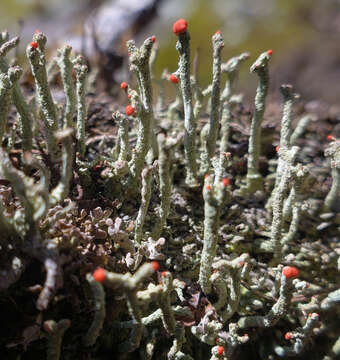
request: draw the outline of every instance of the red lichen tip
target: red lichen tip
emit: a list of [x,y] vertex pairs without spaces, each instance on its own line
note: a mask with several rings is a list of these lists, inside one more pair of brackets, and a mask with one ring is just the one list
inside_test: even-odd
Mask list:
[[30,42],[30,46],[33,48],[37,49],[38,47],[38,43],[34,41],[32,42]]
[[42,32],[38,29],[35,29],[34,32],[36,34],[38,34]]
[[129,94],[128,97],[129,100],[131,98],[131,94]]
[[224,178],[223,177],[222,182],[224,186],[225,187],[229,185],[230,184],[230,180],[228,178]]
[[106,278],[106,273],[105,269],[104,269],[100,267],[96,269],[93,274],[93,278],[98,282],[103,282]]
[[280,146],[278,144],[275,148],[275,151],[278,152],[280,148]]
[[131,116],[134,112],[135,110],[133,106],[129,105],[127,105],[125,109],[126,115]]
[[222,34],[221,30],[217,30],[215,34]]
[[171,74],[169,78],[170,82],[171,82],[175,84],[177,84],[179,81],[178,77],[176,75],[172,74]]
[[161,274],[162,277],[165,277],[167,273],[167,271],[162,271]]
[[178,36],[179,35],[182,33],[186,32],[188,23],[187,22],[185,19],[178,19],[173,25],[172,30],[173,28],[173,33]]
[[212,189],[211,185],[207,185],[206,188],[207,191],[210,191]]
[[124,81],[124,83],[123,81],[120,85],[121,89],[126,90],[127,90],[128,86],[128,83]]
[[156,37],[154,36],[151,37],[153,43],[157,42],[156,41]]
[[50,327],[50,323],[49,321],[45,321],[43,324],[43,328],[46,332],[50,333],[52,330],[51,325]]
[[224,347],[222,346],[218,346],[217,350],[217,354],[221,356],[222,355],[224,354]]
[[319,317],[319,314],[317,313],[309,313],[308,316],[309,318],[313,316],[315,317]]
[[333,135],[328,135],[327,138],[328,141],[334,141],[335,139]]
[[297,278],[299,275],[299,270],[295,267],[289,266],[285,266],[282,271],[284,276],[287,278]]
[[292,333],[288,332],[284,335],[285,340],[290,340],[292,337]]
[[158,271],[160,267],[159,263],[157,261],[153,261],[152,260],[151,265],[154,271]]
[[271,50],[270,48],[268,51],[267,49],[267,54],[270,56],[272,56],[273,52],[272,48]]

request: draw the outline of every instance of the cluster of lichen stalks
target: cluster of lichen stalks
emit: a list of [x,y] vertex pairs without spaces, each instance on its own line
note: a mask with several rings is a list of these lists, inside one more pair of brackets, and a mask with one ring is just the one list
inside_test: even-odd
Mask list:
[[[320,241],[300,248],[295,244],[302,218],[313,204],[312,213],[320,217],[316,224],[340,222],[334,211],[340,184],[340,142],[332,136],[326,154],[331,158],[332,185],[323,203],[309,204],[308,185],[311,168],[297,161],[300,148],[295,144],[312,118],[305,116],[292,131],[292,105],[296,97],[290,85],[282,85],[283,113],[274,188],[267,200],[260,232],[266,238],[247,247],[241,244],[246,240],[253,240],[256,232],[240,213],[240,204],[249,198],[255,203],[266,198],[264,179],[259,170],[261,150],[261,130],[269,81],[268,64],[272,55],[271,49],[261,54],[250,68],[259,78],[250,130],[246,178],[235,181],[238,186],[233,192],[230,175],[233,160],[228,150],[233,110],[242,100],[234,91],[239,67],[249,56],[246,52],[222,64],[221,53],[224,43],[220,30],[213,35],[213,68],[211,85],[202,91],[196,77],[190,75],[190,39],[186,21],[180,18],[173,26],[179,57],[178,69],[171,74],[165,70],[161,79],[155,79],[152,71],[157,51],[154,37],[147,38],[139,49],[132,40],[127,43],[131,71],[136,75],[137,90],[123,81],[121,85],[129,100],[125,115],[118,111],[113,113],[113,119],[118,128],[114,149],[106,154],[97,154],[95,161],[88,161],[85,137],[86,108],[85,101],[85,84],[87,68],[81,55],[72,59],[70,46],[63,47],[47,67],[45,55],[46,36],[37,30],[26,51],[35,83],[35,100],[27,103],[18,83],[23,70],[18,66],[10,66],[6,59],[7,53],[18,45],[19,38],[9,40],[6,31],[0,35],[0,141],[6,146],[1,149],[0,175],[6,182],[1,188],[0,216],[1,254],[10,254],[9,259],[1,268],[0,291],[10,291],[10,286],[17,282],[33,258],[42,262],[46,272],[45,284],[40,287],[36,307],[43,314],[57,305],[56,294],[63,289],[64,275],[80,267],[84,258],[93,251],[100,260],[91,261],[86,279],[93,294],[93,320],[87,331],[82,334],[82,347],[94,352],[103,347],[104,326],[111,335],[110,347],[124,358],[130,353],[138,351],[141,358],[195,359],[206,358],[207,347],[196,346],[200,342],[211,346],[211,359],[232,359],[237,346],[259,339],[252,329],[273,327],[279,323],[290,332],[277,327],[276,338],[264,358],[271,352],[282,358],[301,354],[313,337],[332,330],[324,319],[330,311],[339,311],[339,281],[320,278],[312,270],[318,250],[325,251],[319,268],[336,274],[340,270],[339,245],[333,244],[325,250]],[[183,216],[180,221],[191,224],[180,236],[175,236],[176,229],[169,228],[174,177],[179,171],[174,164],[182,164],[182,149],[184,149],[185,181],[179,180],[182,191],[176,191],[176,201],[186,203],[185,192],[197,193],[203,182],[204,223],[196,224],[196,219]],[[110,198],[118,201],[117,209],[92,209],[89,213],[76,207],[76,201],[71,201],[70,184],[76,182],[85,194],[95,187],[93,172],[100,164],[105,164],[100,180]],[[56,319],[43,321],[41,334],[48,338],[47,359],[61,359],[63,335],[74,328],[74,319]],[[54,67],[58,67],[66,98],[65,107],[53,102],[48,77]],[[164,106],[164,82],[170,80],[177,89],[176,100],[168,106]],[[123,206],[140,192],[139,210],[129,218]],[[209,98],[209,121],[198,129],[205,98]],[[16,109],[18,126],[7,132],[12,103]],[[19,131],[21,138],[21,154],[15,163],[11,159]],[[106,320],[108,293],[111,306],[119,306],[110,321]],[[269,263],[262,262],[256,255],[254,249],[271,255]],[[153,192],[159,195],[159,205],[150,217]],[[337,340],[325,359],[337,356],[340,346]],[[159,86],[159,98],[154,108],[152,84]],[[189,293],[194,298],[193,285],[197,290],[197,304],[188,305]],[[240,217],[242,221],[233,227],[228,225],[228,218]],[[84,286],[84,271],[76,281]],[[221,90],[221,73],[228,77]],[[112,220],[112,212],[118,210],[119,216]],[[137,122],[137,129],[131,127],[131,121]],[[159,273],[160,264],[166,270]],[[120,304],[122,295],[126,303]]]

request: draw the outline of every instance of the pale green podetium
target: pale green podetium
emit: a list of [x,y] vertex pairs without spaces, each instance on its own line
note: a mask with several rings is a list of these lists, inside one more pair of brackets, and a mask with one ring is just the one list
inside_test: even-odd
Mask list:
[[76,83],[77,105],[77,133],[76,135],[78,143],[78,151],[83,158],[86,151],[85,137],[86,117],[87,116],[86,111],[85,93],[86,81],[86,77],[88,72],[88,68],[85,63],[85,59],[81,56],[78,56],[73,62],[76,75]]
[[[182,114],[183,110],[183,99],[181,91],[180,84],[176,83],[173,83],[174,86],[176,90],[176,97],[174,101],[173,102],[169,104],[167,111],[167,117],[170,121],[174,121],[178,119],[180,114]],[[170,78],[171,74],[167,71],[169,70],[164,70],[162,76],[164,80],[170,81]],[[176,76],[176,73],[172,75]]]
[[212,37],[213,51],[213,77],[212,82],[211,105],[211,109],[209,125],[209,129],[206,146],[208,151],[209,159],[211,159],[215,154],[217,137],[219,128],[220,118],[220,89],[221,67],[221,51],[224,46],[223,38],[220,32],[216,32]]
[[213,182],[211,176],[206,176],[203,190],[204,206],[204,231],[203,248],[200,265],[199,282],[203,292],[206,294],[210,294],[211,290],[211,281],[210,279],[213,261],[216,254],[220,216],[222,207],[226,199],[227,195],[226,187],[222,181],[213,186]]
[[180,78],[184,107],[184,126],[185,130],[184,141],[185,158],[187,163],[186,170],[186,184],[189,186],[197,186],[197,166],[195,141],[196,135],[196,122],[193,110],[191,85],[190,74],[190,34],[186,31],[179,34],[177,43],[176,44],[176,48],[180,56],[178,69]]
[[269,83],[269,78],[268,63],[271,56],[271,51],[269,51],[262,53],[250,68],[250,72],[256,72],[259,78],[259,82],[256,93],[255,100],[255,108],[250,129],[250,135],[248,149],[248,156],[246,186],[240,189],[242,193],[252,193],[263,189],[263,179],[259,171],[259,159],[261,152],[261,127],[265,110],[265,102],[268,91]]
[[[32,148],[32,141],[33,137],[32,132],[33,121],[33,117],[21,91],[19,84],[16,82],[13,87],[12,94],[12,101],[16,107],[18,113],[19,127],[22,137],[22,147],[24,151],[30,151]],[[12,40],[8,41],[8,32],[2,32],[0,38],[0,73],[4,73],[6,74],[9,68],[8,63],[5,57],[9,51],[17,46],[19,42],[19,38],[17,37],[13,38]]]
[[11,102],[11,97],[13,88],[22,74],[22,69],[19,67],[12,67],[8,69],[7,74],[0,74],[0,144],[2,144],[3,138],[6,130],[7,120],[8,119]]
[[236,85],[240,67],[243,62],[249,58],[249,53],[243,53],[238,56],[231,58],[227,63],[222,63],[221,68],[222,73],[227,73],[227,79],[223,90],[220,98],[221,118],[221,133],[220,154],[224,153],[228,151],[228,145],[230,129],[231,113],[230,109],[231,105],[231,98],[235,90]]
[[74,129],[69,127],[59,131],[55,132],[55,137],[56,141],[62,143],[62,160],[61,177],[59,182],[56,187],[52,191],[50,197],[50,205],[54,206],[61,201],[62,201],[67,197],[69,193],[70,183],[73,173],[74,146],[72,139],[74,133]]
[[140,244],[143,234],[143,228],[146,216],[148,209],[151,196],[152,176],[153,170],[153,166],[148,166],[142,170],[142,180],[141,199],[141,203],[138,214],[136,219],[134,240],[136,244]]
[[[219,129],[221,111],[220,110],[220,89],[221,67],[221,51],[224,46],[223,38],[220,32],[216,32],[212,37],[213,51],[213,70],[212,83],[204,93],[211,93],[211,97],[210,101],[211,105],[210,118],[209,123],[206,124],[201,131],[201,139],[202,147],[201,160],[200,173],[205,174],[209,172],[212,164],[212,159],[215,155],[216,145]],[[199,101],[198,106],[201,106],[201,101]],[[197,114],[197,109],[195,105],[195,111]],[[201,96],[203,99],[203,94]]]
[[327,212],[334,210],[336,203],[337,199],[339,199],[340,187],[340,140],[334,140],[326,150],[324,155],[331,159],[331,165],[332,183],[331,188],[326,197],[323,208],[323,212]]
[[130,186],[134,187],[138,180],[144,166],[146,156],[152,144],[152,135],[151,130],[153,127],[154,122],[153,105],[153,95],[151,78],[149,61],[153,45],[152,37],[148,37],[144,42],[140,48],[137,48],[133,40],[127,41],[127,47],[130,54],[130,70],[136,75],[138,86],[138,96],[132,96],[131,101],[133,106],[135,100],[139,99],[138,110],[134,105],[139,123],[136,146],[129,164],[131,175]]
[[75,94],[72,76],[73,65],[70,59],[70,55],[73,48],[67,45],[60,49],[58,51],[57,63],[59,67],[65,93],[66,99],[66,105],[64,117],[64,128],[69,127],[74,127],[73,120],[75,109]]
[[221,63],[221,72],[227,74],[227,79],[223,90],[220,97],[220,112],[221,120],[220,137],[219,158],[218,165],[216,173],[216,180],[221,181],[229,162],[231,153],[228,154],[228,145],[230,134],[230,125],[232,117],[231,112],[232,105],[236,102],[233,101],[232,95],[234,94],[240,67],[243,62],[249,58],[249,53],[243,53],[238,56],[232,58],[225,63]]
[[128,122],[128,118],[120,112],[118,111],[117,111],[112,114],[112,118],[118,125],[118,129],[116,145],[114,151],[114,159],[120,162],[127,161],[129,153],[130,153],[129,145]]
[[33,41],[38,44],[37,48],[30,45],[28,45],[26,52],[31,68],[31,70],[35,80],[37,99],[43,115],[43,120],[46,132],[48,152],[52,159],[55,159],[57,155],[57,145],[56,140],[54,137],[54,132],[58,130],[57,115],[56,108],[52,98],[47,78],[45,52],[45,47],[47,40],[46,36],[40,32],[33,35]]
[[282,175],[274,193],[272,208],[273,214],[270,239],[272,247],[274,251],[274,256],[272,262],[273,265],[279,264],[282,259],[282,246],[281,239],[282,241],[283,214],[283,210],[284,202],[287,193],[290,187],[290,183],[295,169],[293,165],[296,159],[299,149],[297,146],[293,146],[289,151],[287,148],[280,148],[279,152],[279,156],[286,162],[285,171]]
[[158,161],[159,175],[159,183],[161,203],[158,212],[158,218],[157,220],[151,236],[154,240],[158,240],[166,224],[167,218],[169,214],[170,210],[172,183],[171,175],[170,170],[174,150],[179,140],[179,139],[168,137],[167,139],[164,134],[159,134],[157,138],[159,149],[159,157]]
[[120,345],[119,350],[122,354],[126,352],[130,353],[139,348],[143,333],[144,327],[142,320],[141,301],[138,299],[137,294],[140,285],[150,277],[155,271],[150,263],[144,263],[132,276],[130,273],[122,274],[111,272],[106,272],[106,276],[104,282],[103,281],[104,286],[108,287],[114,290],[120,289],[119,290],[125,293],[129,313],[135,323],[134,327],[131,331],[129,338],[125,342]]
[[238,322],[238,326],[242,329],[250,327],[254,327],[265,328],[272,327],[283,317],[288,313],[291,300],[294,291],[293,280],[292,278],[286,278],[284,274],[281,274],[280,293],[279,297],[275,303],[266,315],[262,316],[258,315],[252,316],[248,316],[240,318]]
[[192,357],[181,352],[181,348],[185,342],[185,333],[183,324],[180,321],[176,322],[173,309],[171,305],[171,294],[174,289],[173,286],[173,278],[170,272],[163,272],[162,275],[162,291],[159,292],[158,297],[158,303],[160,307],[162,313],[161,317],[162,319],[163,325],[169,335],[174,335],[173,344],[168,353],[167,358],[171,360],[182,359],[192,360]]
[[[292,108],[295,100],[299,98],[299,96],[293,92],[293,87],[288,84],[280,86],[280,90],[283,98],[283,114],[281,124],[280,139],[280,143],[279,148],[288,150],[291,149],[292,123]],[[276,171],[276,175],[274,188],[268,200],[266,205],[266,209],[270,212],[272,211],[272,202],[275,195],[276,188],[277,188],[283,174],[286,170],[287,163],[280,157],[279,157]]]

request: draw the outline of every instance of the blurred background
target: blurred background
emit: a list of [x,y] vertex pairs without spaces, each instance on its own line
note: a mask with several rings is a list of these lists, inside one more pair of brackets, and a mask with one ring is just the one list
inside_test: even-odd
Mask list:
[[34,29],[38,28],[48,36],[50,48],[67,43],[71,44],[76,51],[84,51],[88,57],[93,56],[106,67],[106,78],[120,82],[126,75],[126,54],[125,41],[132,37],[140,44],[146,36],[156,35],[160,50],[155,70],[158,77],[166,66],[171,72],[177,69],[178,54],[175,48],[176,38],[172,32],[172,23],[182,16],[188,20],[191,39],[192,55],[198,47],[200,51],[199,79],[202,86],[208,85],[211,80],[211,36],[218,30],[222,31],[226,43],[223,53],[223,61],[244,51],[248,51],[252,54],[240,77],[240,87],[248,97],[253,96],[257,78],[249,73],[249,67],[260,53],[270,48],[274,52],[271,69],[271,96],[278,96],[278,86],[283,83],[292,83],[304,101],[318,100],[333,104],[340,103],[340,0],[94,0],[0,0],[0,29],[9,29],[12,36],[21,33],[21,50],[30,41]]

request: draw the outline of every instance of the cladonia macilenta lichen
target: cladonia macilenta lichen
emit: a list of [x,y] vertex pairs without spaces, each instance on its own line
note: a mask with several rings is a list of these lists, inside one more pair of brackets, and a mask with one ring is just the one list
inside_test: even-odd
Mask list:
[[[325,119],[317,119],[315,114],[303,114],[295,126],[294,101],[298,99],[291,85],[282,85],[283,113],[267,118],[265,111],[269,84],[271,50],[262,53],[249,69],[259,77],[253,113],[246,110],[242,95],[235,92],[238,72],[250,54],[245,52],[226,61],[221,30],[212,35],[213,59],[211,83],[203,90],[196,69],[191,76],[189,23],[183,18],[172,24],[179,56],[178,69],[166,70],[159,79],[154,67],[162,48],[155,36],[149,36],[139,48],[133,40],[127,41],[128,61],[133,76],[120,83],[119,96],[124,97],[122,105],[87,89],[87,77],[98,73],[83,56],[73,53],[70,45],[63,46],[49,62],[46,35],[37,30],[26,50],[34,85],[34,94],[21,84],[23,68],[10,65],[9,51],[18,46],[19,38],[9,39],[8,31],[0,33],[0,229],[0,288],[4,322],[17,327],[0,333],[9,358],[20,357],[18,346],[22,345],[36,357],[52,360],[73,358],[82,359],[228,359],[249,358],[247,342],[256,348],[261,359],[296,356],[315,348],[321,338],[320,359],[335,359],[340,353],[336,324],[339,307],[339,223],[340,149],[337,129],[315,130]],[[167,83],[176,93],[174,101],[167,98]],[[50,80],[54,70],[59,81]]]

